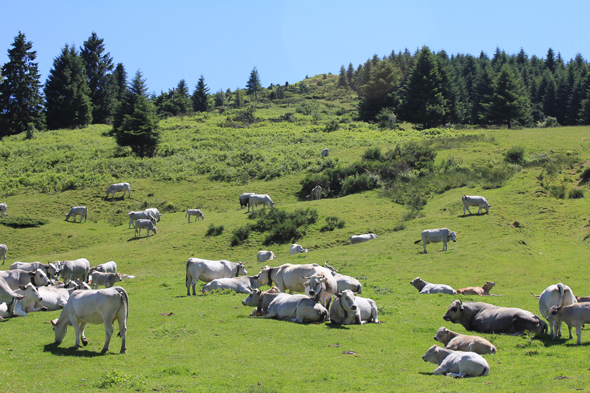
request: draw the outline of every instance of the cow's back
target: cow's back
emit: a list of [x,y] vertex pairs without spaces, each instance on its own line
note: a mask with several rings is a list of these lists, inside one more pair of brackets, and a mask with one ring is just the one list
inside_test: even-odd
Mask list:
[[326,277],[331,276],[331,272],[327,269],[315,264],[294,265],[290,264],[280,265],[277,276],[281,275],[282,283],[286,289],[289,289],[298,292],[305,292],[304,282],[307,280],[302,277],[310,277],[316,273],[321,272],[326,272]]

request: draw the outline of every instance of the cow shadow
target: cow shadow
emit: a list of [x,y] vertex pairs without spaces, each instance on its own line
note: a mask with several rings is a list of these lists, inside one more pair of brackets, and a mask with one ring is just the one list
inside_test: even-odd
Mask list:
[[147,238],[147,236],[135,237],[135,236],[127,240],[127,242],[131,242],[139,240],[146,238]]
[[103,356],[110,351],[104,353],[100,352],[96,352],[83,349],[74,349],[73,346],[68,348],[60,347],[54,343],[44,345],[44,352],[49,352],[54,355],[59,356],[85,357],[94,357]]
[[330,329],[336,329],[347,330],[351,330],[349,329],[351,328],[344,325],[338,324],[331,322],[329,322],[325,324],[326,327]]

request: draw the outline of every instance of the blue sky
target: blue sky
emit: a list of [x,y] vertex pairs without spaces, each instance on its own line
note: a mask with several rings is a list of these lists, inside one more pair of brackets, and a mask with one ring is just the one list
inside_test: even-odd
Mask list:
[[170,1],[107,0],[95,1],[37,0],[0,1],[0,15],[4,15],[0,28],[0,64],[8,61],[7,52],[19,31],[23,32],[36,50],[42,82],[46,80],[54,59],[67,43],[80,47],[93,31],[105,40],[106,49],[117,63],[123,63],[130,77],[141,68],[150,92],[160,93],[176,86],[181,79],[185,79],[192,91],[202,73],[212,94],[220,89],[244,87],[254,66],[258,69],[262,84],[295,83],[309,76],[331,72],[337,74],[341,65],[352,63],[355,67],[375,54],[381,56],[407,48],[412,52],[426,44],[433,51],[445,50],[449,54],[478,54],[483,51],[492,56],[497,46],[510,54],[517,53],[521,47],[529,54],[543,58],[550,47],[568,61],[580,52],[585,59],[590,59],[590,44],[587,19],[590,14],[590,0],[547,1],[543,0],[448,1],[432,0],[324,1],[320,0],[274,1]]

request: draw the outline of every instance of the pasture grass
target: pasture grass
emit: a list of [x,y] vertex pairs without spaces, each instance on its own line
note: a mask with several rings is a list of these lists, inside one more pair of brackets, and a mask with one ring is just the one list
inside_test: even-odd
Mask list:
[[[555,391],[588,390],[590,330],[584,329],[580,348],[574,340],[482,334],[498,348],[498,354],[485,356],[491,368],[489,377],[459,380],[431,375],[436,365],[421,361],[440,326],[465,334],[463,326],[447,323],[441,318],[455,298],[522,308],[538,314],[537,301],[532,295],[559,281],[570,286],[578,296],[588,295],[590,218],[588,198],[560,199],[550,196],[549,187],[563,184],[587,191],[588,185],[579,178],[589,158],[589,127],[522,130],[480,130],[464,134],[453,131],[432,142],[438,153],[435,166],[454,156],[467,167],[500,164],[511,146],[523,146],[525,161],[537,153],[573,158],[555,165],[523,165],[495,189],[476,183],[428,194],[418,216],[408,219],[406,206],[394,202],[382,189],[305,203],[297,197],[306,168],[266,180],[257,177],[247,183],[211,181],[211,173],[183,171],[200,163],[183,164],[168,179],[158,174],[156,162],[203,155],[204,160],[217,154],[215,149],[200,153],[193,147],[149,163],[130,156],[133,165],[146,163],[146,173],[130,167],[119,177],[92,168],[101,158],[76,157],[68,162],[75,178],[83,171],[99,180],[71,189],[52,191],[53,186],[9,188],[2,201],[8,203],[8,217],[42,218],[48,222],[38,227],[14,228],[0,225],[0,242],[9,246],[5,270],[15,261],[43,261],[86,258],[94,265],[115,259],[121,272],[137,277],[122,283],[130,297],[127,354],[119,355],[120,339],[113,337],[108,354],[99,355],[104,341],[104,326],[87,326],[88,346],[75,351],[72,327],[59,347],[52,345],[55,336],[48,322],[60,312],[41,312],[0,322],[0,390],[5,392],[56,391],[211,391],[215,392],[370,391]],[[383,323],[340,327],[329,323],[304,325],[249,317],[250,309],[240,304],[245,295],[225,292],[186,297],[185,262],[190,257],[244,261],[249,274],[257,274],[266,263],[256,262],[256,252],[268,248],[278,257],[269,264],[275,266],[285,263],[327,263],[363,282],[363,296],[375,299]],[[256,155],[302,157],[312,166],[323,147],[330,147],[330,158],[350,163],[359,160],[369,146],[387,149],[403,139],[420,138],[416,131],[382,132],[363,126],[343,125],[333,132],[310,131],[314,126],[311,120],[303,125],[272,128],[276,134],[267,137],[264,127],[250,127],[244,150]],[[239,209],[238,196],[243,192],[269,193],[278,208],[291,213],[301,209],[316,209],[318,217],[298,242],[311,251],[290,257],[288,243],[263,246],[265,235],[253,231],[243,244],[231,247],[232,232],[251,223],[245,209]],[[66,148],[89,136],[98,142],[74,144],[81,149],[104,149],[103,154],[116,154],[101,126],[88,129],[35,134],[47,147],[13,137],[0,146],[11,151],[53,151],[55,144]],[[198,128],[222,119],[223,115],[212,115],[202,123],[198,117],[168,120],[164,139],[181,151],[181,142],[196,136],[201,146],[233,146],[232,138],[244,137],[230,130],[215,137]],[[408,283],[418,275],[428,282],[449,284],[456,289],[494,281],[493,298],[420,294]],[[156,206],[164,213],[155,236],[136,238],[128,226],[127,211]],[[442,227],[458,231],[457,240],[443,253],[441,244],[430,244],[426,255],[417,241],[423,229]],[[484,195],[492,206],[489,214],[463,215],[460,199],[463,194]],[[106,199],[104,190],[113,179],[132,182],[132,197]],[[88,222],[65,222],[65,214],[75,205],[89,206]],[[362,244],[348,245],[349,235],[374,232],[380,237]],[[188,223],[184,213],[187,208],[202,208],[207,220]],[[345,222],[345,226],[321,231],[334,216]],[[46,176],[53,171],[48,167],[34,176]],[[222,228],[219,234],[207,236],[211,228]],[[280,142],[265,148],[265,143],[274,138]],[[14,164],[5,159],[4,174]],[[39,162],[49,162],[42,152]],[[116,156],[103,161],[117,163]]]

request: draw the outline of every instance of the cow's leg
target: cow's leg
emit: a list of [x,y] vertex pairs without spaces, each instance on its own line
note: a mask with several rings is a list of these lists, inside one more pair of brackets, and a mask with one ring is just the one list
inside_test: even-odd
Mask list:
[[194,278],[193,277],[192,286],[192,290],[193,296],[196,296],[196,294],[195,290],[196,284],[198,280],[198,277]]
[[577,342],[578,347],[581,343],[582,325],[583,324],[579,323],[577,325],[576,323],[576,328]]
[[119,326],[119,335],[121,336],[122,342],[120,353],[126,353],[126,327],[125,310],[121,309],[119,312],[118,318],[117,318]]
[[106,337],[105,338],[105,342],[104,346],[101,351],[102,353],[106,353],[108,350],[113,331],[114,331],[112,324],[113,318],[109,315],[109,317],[105,316],[104,320],[105,332]]
[[128,229],[130,229],[133,222],[133,220],[134,219],[130,218],[128,226]]
[[87,338],[85,336],[85,327],[87,326],[87,322],[82,322],[80,325],[80,336],[83,346],[87,346],[88,342]]
[[371,318],[375,324],[376,323],[378,324],[381,322],[378,319],[378,311],[376,307],[372,307]]
[[447,251],[447,244],[445,240],[443,240],[443,251]]
[[433,371],[433,375],[445,375],[447,371],[445,367],[440,366]]
[[423,242],[424,253],[427,253],[426,246],[426,241],[423,239],[422,243]]
[[573,339],[572,330],[572,326],[566,323],[567,327],[568,325],[569,335],[569,339]]
[[80,338],[81,334],[80,331],[80,327],[77,320],[75,316],[70,318],[70,321],[75,330],[76,340],[75,344],[74,349],[78,349],[80,346]]

